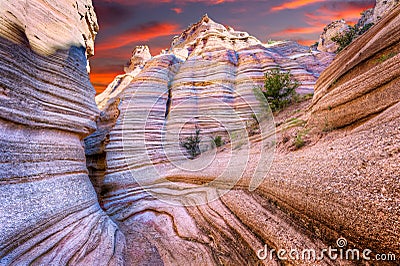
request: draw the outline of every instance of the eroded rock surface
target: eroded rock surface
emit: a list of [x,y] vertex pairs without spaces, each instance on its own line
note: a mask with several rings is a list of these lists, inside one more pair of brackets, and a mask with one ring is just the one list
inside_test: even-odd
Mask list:
[[124,238],[114,222],[103,212],[98,203],[95,191],[88,176],[82,139],[96,129],[95,120],[99,112],[94,101],[95,92],[89,80],[87,72],[87,55],[93,54],[93,41],[98,28],[91,1],[60,1],[56,2],[32,1],[1,1],[0,44],[0,214],[0,265],[102,265],[109,264],[116,265],[122,263],[122,255],[124,244]]
[[376,3],[373,14],[373,19],[375,23],[386,16],[386,15],[390,13],[394,7],[395,7],[399,4],[399,0],[377,0]]
[[350,27],[344,20],[338,20],[331,23],[324,28],[323,32],[320,36],[317,49],[320,51],[328,52],[332,53],[336,52],[339,46],[331,39],[337,36],[342,35],[349,31]]
[[346,48],[345,52],[340,53],[325,72],[321,76],[318,80],[313,101],[311,120],[310,123],[316,124],[320,127],[333,128],[338,128],[346,126],[364,119],[368,119],[377,114],[398,103],[400,98],[399,81],[400,72],[398,67],[400,58],[400,47],[399,43],[400,39],[398,28],[400,24],[399,13],[399,8],[396,9],[363,35],[355,40],[350,47]]
[[[206,16],[175,39],[170,49],[152,58],[147,47],[137,47],[124,75],[120,75],[97,100],[100,114],[92,99],[95,93],[86,73],[86,57],[91,51],[89,32],[95,36],[96,20],[82,20],[91,9],[91,2],[65,2],[52,5],[36,1],[25,2],[31,15],[41,22],[41,16],[68,14],[68,26],[80,32],[62,40],[48,31],[46,42],[31,43],[32,34],[24,31],[23,16],[6,0],[2,5],[3,19],[0,43],[0,163],[0,265],[116,265],[120,264],[135,265],[351,265],[359,262],[325,257],[318,261],[290,258],[282,260],[272,253],[271,259],[259,260],[259,249],[318,250],[335,247],[338,237],[347,238],[347,247],[373,250],[371,255],[390,252],[400,257],[399,235],[400,199],[400,149],[398,77],[399,49],[399,7],[344,50],[318,80],[308,122],[309,129],[321,139],[299,151],[277,152],[273,159],[275,133],[272,119],[253,87],[262,86],[264,71],[277,67],[289,71],[302,83],[299,92],[311,92],[321,71],[332,61],[332,54],[315,52],[293,42],[281,42],[265,45],[247,34],[216,23]],[[188,137],[196,127],[201,129],[204,145],[211,142],[208,137],[222,136],[226,145],[206,151],[198,159],[188,160],[180,146],[180,136]],[[238,174],[239,178],[230,189],[230,178]],[[85,139],[86,151],[82,139],[95,130],[97,121],[97,131]],[[323,133],[342,126],[344,130]],[[285,130],[278,125],[278,132]],[[262,179],[254,178],[261,173]]]
[[340,46],[335,42],[331,39],[338,36],[343,36],[347,32],[351,30],[355,30],[356,37],[360,35],[366,31],[372,26],[377,23],[388,14],[399,4],[399,0],[376,0],[374,8],[371,8],[362,12],[361,16],[357,23],[356,22],[355,28],[351,29],[352,26],[342,19],[331,23],[325,27],[319,39],[317,49],[321,51],[330,52],[336,52]]
[[[257,258],[257,251],[266,244],[272,248],[308,247],[322,248],[325,244],[311,232],[294,222],[290,215],[269,203],[268,199],[248,190],[254,179],[250,177],[256,168],[264,176],[272,160],[272,155],[259,152],[273,150],[274,125],[267,130],[270,146],[263,147],[258,134],[251,137],[248,143],[239,143],[239,136],[228,136],[227,131],[254,123],[253,116],[266,111],[259,108],[259,101],[254,93],[254,88],[263,84],[265,70],[278,67],[289,72],[301,82],[300,93],[312,92],[314,84],[320,73],[334,57],[328,53],[316,52],[292,42],[282,42],[266,45],[244,32],[238,32],[215,22],[205,16],[199,21],[175,38],[169,50],[147,60],[140,72],[133,75],[129,72],[118,77],[96,100],[102,112],[98,124],[99,130],[85,140],[90,175],[97,188],[102,206],[123,231],[127,240],[127,263],[147,264],[230,265],[258,264],[279,265],[275,254],[271,260],[261,261]],[[188,160],[183,156],[179,146],[179,136],[189,136],[194,130],[194,124],[200,128],[202,138],[220,136],[229,143],[218,150],[217,157],[204,168],[199,165],[210,157],[206,154],[198,160]],[[230,183],[228,178],[243,172],[247,176],[235,190],[229,191],[223,187]],[[311,262],[290,260],[294,265],[316,265]],[[213,182],[207,187],[200,186],[224,175],[222,182]],[[237,117],[229,116],[232,108]],[[320,264],[329,265],[329,261],[323,260]],[[265,155],[260,166],[256,164]],[[247,144],[250,152],[245,154]],[[194,172],[187,169],[202,169]]]

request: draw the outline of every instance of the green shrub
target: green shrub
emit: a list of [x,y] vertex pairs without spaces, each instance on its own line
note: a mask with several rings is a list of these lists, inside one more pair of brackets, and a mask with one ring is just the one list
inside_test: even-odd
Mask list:
[[306,144],[303,138],[303,137],[307,136],[307,135],[309,131],[310,130],[305,129],[304,130],[298,131],[294,140],[294,145],[296,149],[300,149],[301,148]]
[[221,147],[224,143],[221,136],[216,136],[213,140],[214,143],[216,147]]
[[373,23],[369,23],[360,28],[356,25],[352,27],[349,28],[349,30],[343,33],[333,37],[330,39],[334,42],[339,46],[335,53],[337,53],[344,49],[345,48],[350,44],[352,43],[354,39],[363,34],[374,25]]
[[369,23],[365,25],[361,28],[359,29],[358,30],[358,35],[362,35],[363,34],[371,28],[374,24],[375,23]]
[[392,52],[384,54],[382,54],[376,61],[376,62],[381,63],[382,63],[397,55],[396,53]]
[[252,113],[251,116],[252,119],[246,122],[246,127],[248,132],[248,136],[253,136],[260,133],[260,125],[256,114],[254,113]]
[[345,48],[357,37],[357,33],[355,28],[353,27],[349,27],[351,28],[347,31],[343,33],[333,37],[330,39],[334,42],[339,46],[335,53],[337,53],[344,49]]
[[200,146],[199,145],[201,141],[200,133],[200,129],[196,127],[195,134],[188,137],[182,142],[181,141],[181,146],[185,148],[190,156],[190,159],[194,159],[196,157],[201,154]]
[[269,71],[265,75],[265,85],[262,91],[270,106],[272,111],[278,111],[286,106],[292,101],[293,97],[296,93],[296,89],[299,87],[300,83],[292,79],[292,76],[287,72],[282,72],[278,69],[274,69]]
[[297,134],[295,139],[294,144],[297,150],[298,149],[299,149],[305,145],[305,143],[303,139],[303,136],[301,134]]

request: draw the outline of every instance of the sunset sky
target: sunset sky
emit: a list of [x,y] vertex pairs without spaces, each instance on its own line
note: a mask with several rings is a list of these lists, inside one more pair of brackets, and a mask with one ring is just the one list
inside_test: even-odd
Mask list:
[[245,31],[265,42],[269,39],[278,40],[285,39],[296,40],[303,44],[309,45],[315,43],[323,29],[331,21],[343,18],[349,22],[356,23],[362,11],[374,6],[375,0],[336,1],[322,0],[288,0],[284,1],[272,0],[190,0],[186,1],[180,0],[93,0],[100,28],[95,44],[95,56],[90,59],[91,65],[91,80],[98,93],[104,90],[117,74],[123,74],[123,66],[130,58],[132,50],[135,46],[144,44],[149,46],[152,55],[158,55],[161,50],[169,47],[173,37],[181,32],[191,24],[197,22],[206,13],[215,21],[232,27],[237,30]]

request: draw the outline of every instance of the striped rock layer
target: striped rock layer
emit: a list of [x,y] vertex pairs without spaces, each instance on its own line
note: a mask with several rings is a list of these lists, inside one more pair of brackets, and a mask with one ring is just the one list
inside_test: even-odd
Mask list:
[[[262,181],[272,163],[275,139],[274,125],[270,111],[258,97],[256,88],[263,86],[264,74],[267,70],[275,68],[290,72],[301,84],[299,93],[311,93],[319,74],[332,60],[332,54],[316,52],[292,42],[278,42],[266,45],[244,32],[239,32],[219,24],[204,16],[201,21],[191,26],[173,41],[170,49],[143,62],[143,58],[148,58],[148,47],[138,47],[133,53],[130,65],[125,68],[126,74],[118,76],[96,100],[101,112],[98,121],[98,130],[85,140],[88,169],[102,206],[123,232],[126,238],[126,264],[153,265],[243,265],[252,264],[280,265],[274,254],[270,260],[260,261],[256,252],[266,244],[269,248],[286,247],[323,247],[324,243],[295,223],[289,215],[270,202],[268,198],[249,191],[255,189]],[[190,161],[180,143],[194,133],[196,127],[200,129],[202,140],[199,147],[206,151],[197,159]],[[211,138],[221,135],[226,145],[220,149],[210,148]],[[311,262],[291,260],[292,264],[315,265]],[[329,260],[323,260],[320,265],[329,265]]]
[[82,139],[96,129],[95,120],[99,112],[94,101],[95,92],[89,80],[87,72],[87,56],[93,54],[93,42],[98,28],[91,1],[1,1],[0,6],[0,182],[0,265],[115,265],[121,263],[124,238],[114,222],[100,208],[95,191],[88,176]]
[[353,44],[340,53],[328,68],[320,77],[317,83],[314,95],[310,123],[315,124],[322,128],[339,128],[347,126],[359,121],[369,119],[374,116],[397,104],[400,98],[400,71],[398,67],[400,60],[400,35],[398,28],[400,23],[399,12],[399,6],[394,11],[384,18],[370,30],[355,40]]
[[[330,213],[319,212],[320,220],[336,217],[335,227],[339,226],[357,245],[374,249],[377,253],[390,252],[400,255],[400,246],[398,241],[400,225],[399,217],[400,213],[400,188],[399,184],[400,132],[399,124],[400,114],[400,74],[399,70],[400,56],[400,6],[397,6],[374,26],[337,55],[334,61],[321,75],[316,85],[314,97],[310,109],[310,116],[308,127],[328,132],[337,129],[342,129],[346,136],[327,145],[326,150],[322,153],[315,152],[318,156],[318,162],[328,162],[322,170],[320,182],[330,184],[324,190],[325,196],[317,200],[320,202],[329,197],[340,199],[342,207],[338,210],[331,209]],[[330,160],[323,158],[329,156]]]

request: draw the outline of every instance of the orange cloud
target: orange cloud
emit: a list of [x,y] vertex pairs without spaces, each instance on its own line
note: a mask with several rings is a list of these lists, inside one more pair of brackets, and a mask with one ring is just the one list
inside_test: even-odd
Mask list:
[[130,5],[151,4],[156,4],[171,3],[178,4],[197,3],[203,3],[207,5],[218,5],[224,3],[231,2],[235,2],[235,0],[134,0],[136,1],[128,0],[113,0],[113,2],[116,2],[120,4],[126,5]]
[[311,40],[307,40],[299,39],[300,40],[295,40],[300,44],[306,46],[310,46],[314,44],[315,42],[316,44],[316,40],[312,40],[311,38]]
[[177,34],[181,32],[179,24],[167,23],[151,23],[146,25],[142,26],[138,29],[134,29],[119,35],[113,36],[106,40],[96,46],[96,51],[101,51],[119,48],[135,42],[143,42],[148,41],[152,39],[160,37],[173,35]]
[[181,14],[183,11],[183,9],[178,7],[174,7],[176,8],[171,8],[171,10],[178,14]]
[[317,33],[321,33],[325,25],[323,24],[319,25],[321,26],[300,27],[296,28],[288,28],[284,30],[271,34],[271,36],[276,37],[284,37],[296,35],[313,34]]
[[95,89],[96,90],[96,94],[98,94],[104,91],[108,85],[112,82],[117,75],[121,74],[122,73],[114,72],[110,72],[106,73],[92,73],[90,74],[90,78],[91,82]]
[[345,21],[353,24],[357,22],[361,16],[361,12],[365,10],[374,6],[373,4],[368,4],[364,5],[350,5],[344,6],[339,10],[334,10],[324,6],[320,8],[314,13],[306,13],[306,21],[310,24],[317,22],[326,21],[324,22],[328,23],[335,20],[344,19]]
[[275,12],[287,9],[295,9],[309,5],[313,4],[328,1],[326,0],[292,0],[294,1],[287,2],[277,6],[272,7],[270,10],[271,12]]
[[[361,12],[365,10],[374,6],[374,3],[367,1],[369,2],[357,3],[353,2],[330,3],[325,3],[314,12],[305,14],[305,22],[310,26],[300,27],[294,27],[288,28],[278,32],[271,34],[271,36],[276,37],[288,38],[292,36],[307,35],[313,35],[322,33],[324,27],[331,22],[335,20],[344,19],[347,23],[351,24],[355,24],[361,16]],[[312,36],[308,36],[306,39],[310,38]],[[295,1],[298,2],[306,2],[304,1]]]

